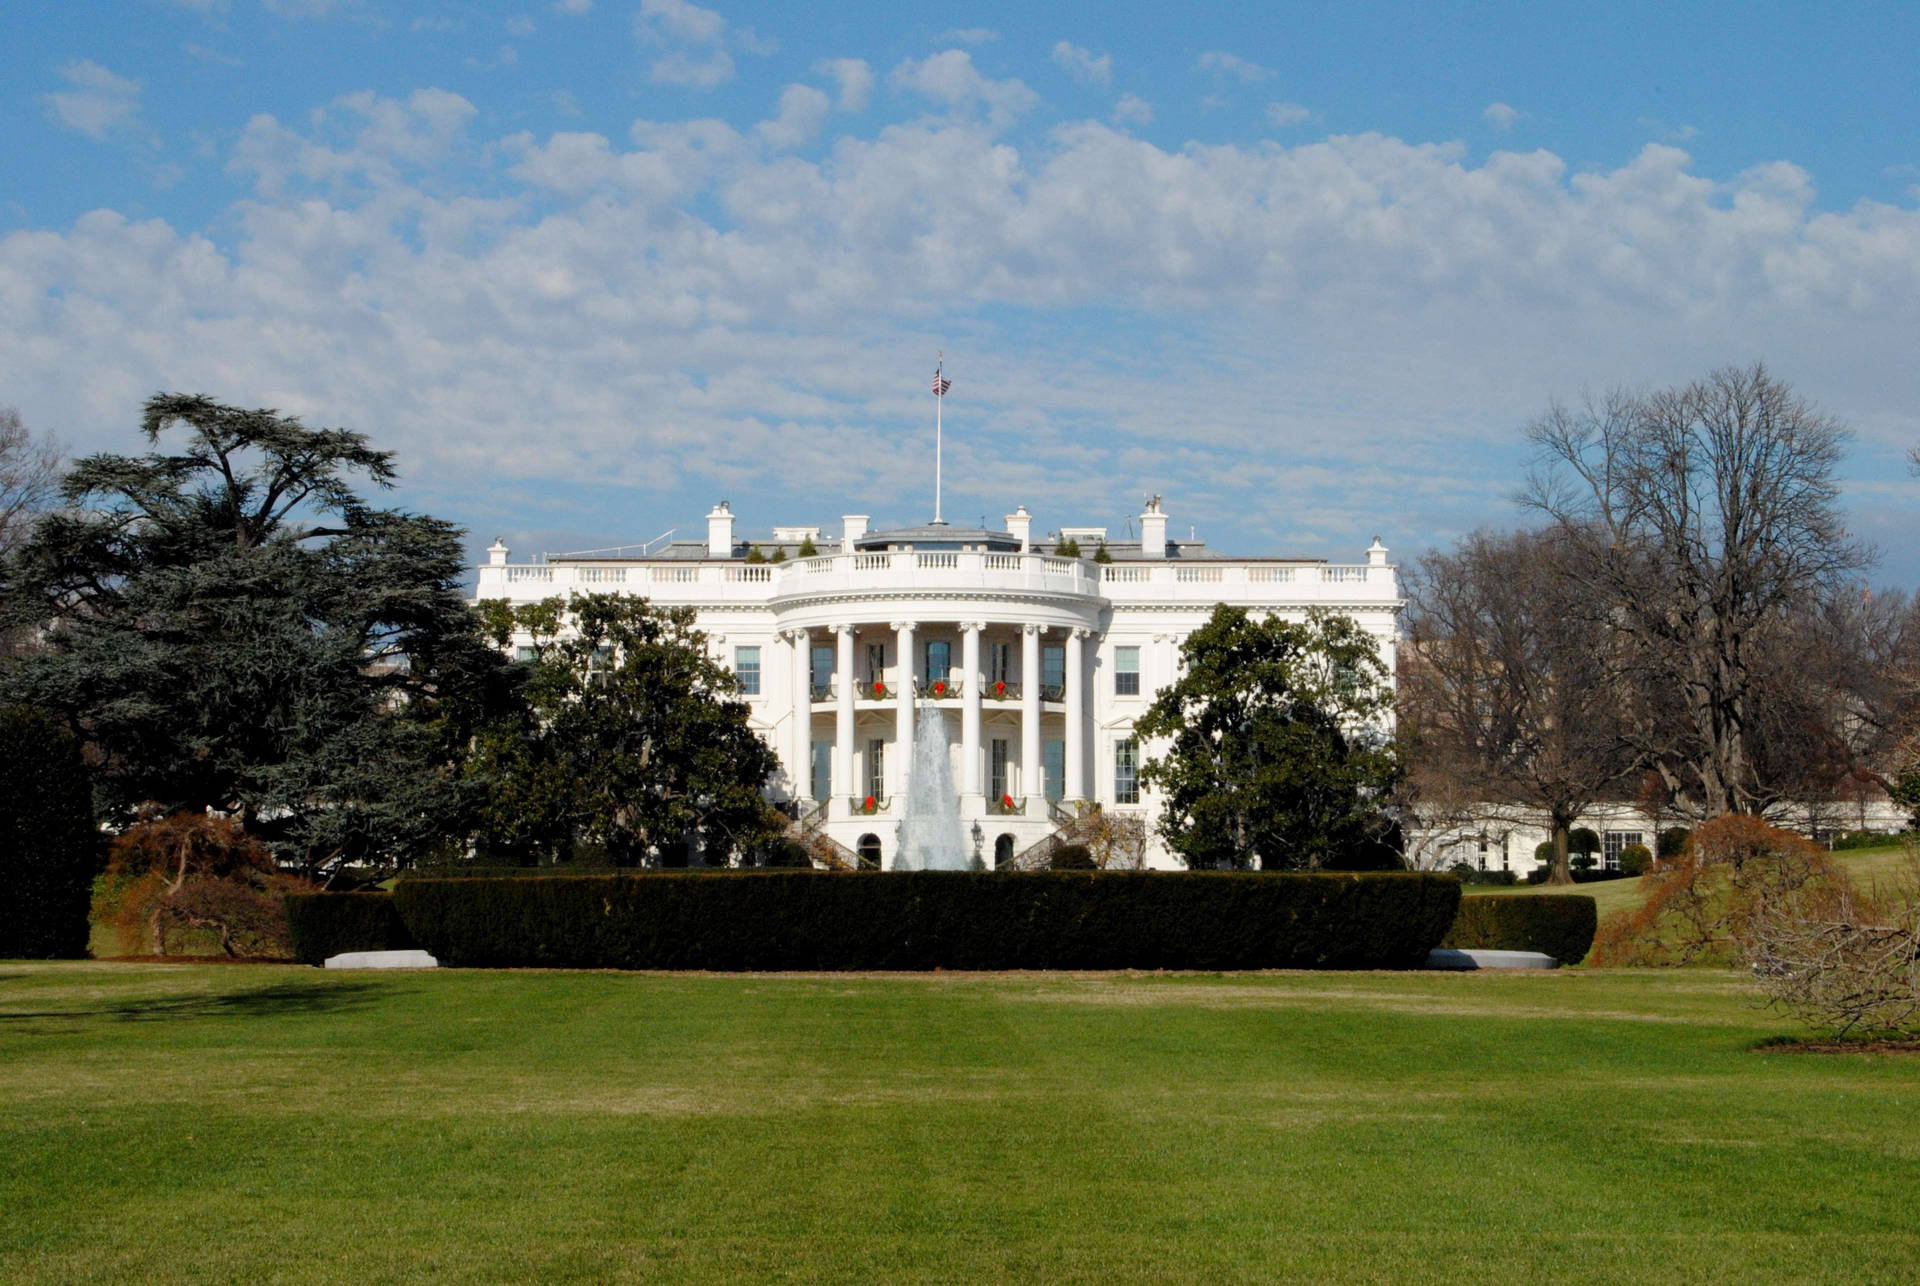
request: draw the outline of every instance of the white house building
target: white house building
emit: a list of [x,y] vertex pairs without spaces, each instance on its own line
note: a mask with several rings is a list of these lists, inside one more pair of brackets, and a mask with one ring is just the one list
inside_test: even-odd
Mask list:
[[[756,729],[777,749],[784,771],[771,790],[811,831],[864,858],[891,865],[918,717],[946,720],[962,822],[982,865],[1001,865],[1067,825],[1082,800],[1151,819],[1155,801],[1137,783],[1142,751],[1132,727],[1159,689],[1174,680],[1180,645],[1221,602],[1298,619],[1314,608],[1350,615],[1372,634],[1391,673],[1402,600],[1394,566],[1377,538],[1360,564],[1338,565],[1307,559],[1221,556],[1195,538],[1175,539],[1157,496],[1140,516],[1138,536],[1072,526],[1040,538],[1024,505],[1007,517],[1004,531],[937,524],[872,532],[864,515],[846,515],[836,536],[815,527],[777,527],[766,537],[744,539],[725,501],[708,514],[706,541],[664,539],[652,546],[512,563],[507,546],[496,541],[479,573],[477,596],[523,602],[580,592],[621,592],[693,608],[715,654],[738,675]],[[1150,865],[1174,864],[1155,840],[1145,854]]]

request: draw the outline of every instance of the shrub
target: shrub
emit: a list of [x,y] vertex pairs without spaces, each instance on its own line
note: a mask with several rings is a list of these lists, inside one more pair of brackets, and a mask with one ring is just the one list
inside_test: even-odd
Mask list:
[[1554,845],[1551,839],[1536,846],[1534,854],[1537,863],[1544,868],[1550,868],[1554,855]]
[[1482,870],[1467,862],[1461,861],[1449,868],[1449,872],[1466,884],[1509,886],[1514,885],[1518,879],[1517,874],[1510,870]]
[[1619,856],[1619,872],[1625,877],[1637,877],[1643,875],[1652,863],[1652,853],[1644,844],[1636,844],[1625,845]]
[[1059,848],[1050,858],[1050,869],[1057,871],[1084,871],[1097,869],[1090,848],[1084,844],[1067,844]]
[[1441,945],[1448,947],[1544,952],[1567,964],[1577,963],[1587,955],[1595,936],[1597,924],[1596,904],[1591,896],[1579,894],[1487,894],[1462,899],[1455,921]]
[[409,949],[415,945],[396,911],[392,894],[382,892],[325,893],[290,894],[283,900],[293,957],[302,962],[318,966],[331,956],[347,952]]
[[1897,842],[1898,836],[1864,831],[1843,832],[1833,837],[1829,843],[1829,849],[1836,851],[1845,851],[1889,846]]
[[1597,832],[1588,827],[1576,827],[1571,830],[1569,836],[1569,853],[1591,855],[1600,851],[1602,847],[1601,839]]
[[1675,827],[1659,832],[1657,838],[1657,855],[1660,860],[1665,861],[1678,857],[1684,852],[1691,836],[1690,828]]
[[167,819],[137,823],[113,842],[109,863],[96,900],[96,911],[118,932],[123,952],[157,955],[202,953],[214,947],[230,956],[285,958],[291,953],[283,896],[310,887],[303,881],[279,873],[267,850],[234,821],[205,814],[181,813]]
[[1596,859],[1589,853],[1578,853],[1570,858],[1569,864],[1574,872],[1584,872],[1592,870],[1596,864]]
[[88,955],[89,909],[93,879],[100,869],[104,846],[93,818],[90,780],[77,741],[43,713],[19,708],[0,709],[0,957],[68,958]]
[[736,871],[477,880],[406,878],[395,889],[395,904],[414,939],[444,963],[459,965],[751,970],[933,969],[1286,968],[1416,968],[1453,922],[1461,893],[1457,880],[1434,873],[1293,874],[1096,872],[827,874],[818,872]]

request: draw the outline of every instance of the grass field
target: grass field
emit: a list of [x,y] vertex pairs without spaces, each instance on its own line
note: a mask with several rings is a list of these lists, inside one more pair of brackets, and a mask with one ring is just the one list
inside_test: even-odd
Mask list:
[[0,1279],[10,1283],[667,1281],[1032,1282],[1886,1282],[1911,1280],[1920,1257],[1920,1059],[1755,1052],[1756,1041],[1792,1027],[1755,1007],[1738,977],[1718,972],[1563,971],[1534,975],[997,975],[744,977],[443,971],[380,976],[274,966],[0,965]]

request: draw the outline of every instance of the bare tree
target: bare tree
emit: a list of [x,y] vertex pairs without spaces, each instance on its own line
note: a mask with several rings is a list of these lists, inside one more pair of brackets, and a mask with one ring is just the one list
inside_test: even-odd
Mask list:
[[31,434],[15,407],[0,406],[0,558],[6,555],[23,540],[34,516],[50,507],[56,497],[60,474],[60,449],[50,437]]
[[1408,577],[1410,643],[1401,653],[1398,715],[1409,762],[1408,784],[1413,810],[1426,821],[1467,822],[1511,821],[1535,809],[1547,816],[1553,835],[1552,883],[1569,883],[1568,848],[1571,828],[1586,805],[1627,791],[1634,760],[1622,730],[1609,632],[1591,621],[1561,568],[1570,547],[1565,534],[1551,530],[1500,535],[1481,532],[1466,537],[1452,553],[1427,553]]
[[1632,727],[1638,752],[1667,778],[1677,798],[1699,815],[1761,811],[1797,783],[1781,783],[1760,751],[1766,657],[1784,622],[1813,608],[1871,562],[1871,551],[1850,536],[1842,524],[1834,474],[1850,434],[1758,365],[1720,370],[1683,387],[1638,394],[1619,392],[1576,409],[1555,403],[1527,429],[1542,461],[1522,497],[1556,521],[1573,554],[1565,563],[1574,582],[1611,621],[1630,660],[1631,688],[1645,697]]

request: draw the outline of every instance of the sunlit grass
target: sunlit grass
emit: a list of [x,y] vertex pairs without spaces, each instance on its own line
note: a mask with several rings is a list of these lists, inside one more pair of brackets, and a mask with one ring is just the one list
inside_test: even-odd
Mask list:
[[0,964],[0,1279],[8,1282],[801,1281],[1888,1281],[1905,1279],[1920,1247],[1907,1196],[1920,1178],[1920,1063],[1887,1055],[1787,1056],[1752,1049],[1792,1026],[1756,1008],[1738,977],[1712,972],[1563,971],[1529,976],[1391,974],[1181,975],[687,976],[448,971],[381,976],[280,968]]

